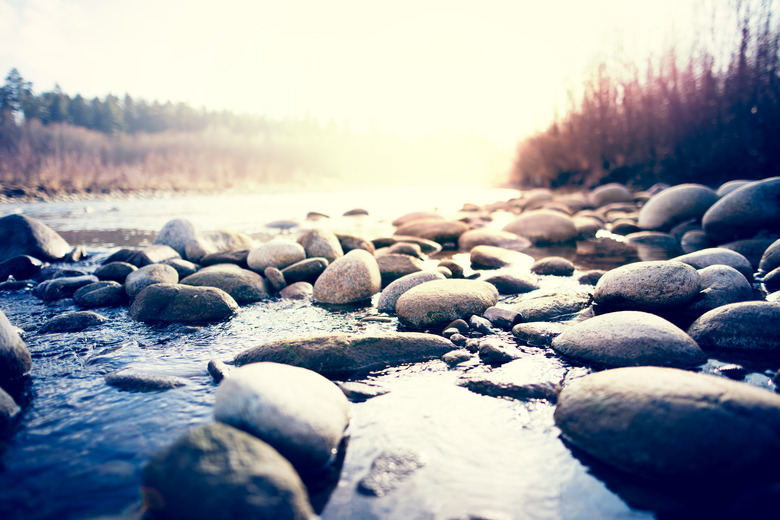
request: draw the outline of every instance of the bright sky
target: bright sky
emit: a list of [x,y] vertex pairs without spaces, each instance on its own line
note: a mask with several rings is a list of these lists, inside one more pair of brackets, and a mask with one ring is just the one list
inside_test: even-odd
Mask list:
[[160,101],[184,101],[195,106],[280,116],[309,114],[320,119],[348,120],[356,128],[366,128],[372,120],[383,130],[416,136],[443,130],[474,134],[508,145],[549,124],[556,108],[565,109],[565,88],[575,82],[606,52],[621,44],[627,52],[661,46],[672,20],[684,24],[693,3],[670,0],[639,1],[627,0],[473,0],[391,0],[203,1],[195,0],[0,0],[0,74],[15,66],[39,93],[59,84],[65,93],[104,97],[107,92]]

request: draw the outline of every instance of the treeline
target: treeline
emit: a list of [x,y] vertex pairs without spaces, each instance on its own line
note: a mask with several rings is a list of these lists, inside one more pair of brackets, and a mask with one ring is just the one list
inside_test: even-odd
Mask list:
[[[700,27],[691,52],[683,54],[673,47],[662,56],[649,58],[644,66],[631,62],[601,63],[577,95],[570,91],[571,108],[546,130],[520,144],[512,176],[512,182],[526,186],[594,185],[617,181],[644,188],[658,182],[672,183],[695,182],[713,186],[734,178],[756,179],[780,174],[780,32],[774,19],[772,1],[745,1],[732,4],[728,13],[721,11],[727,3],[701,3],[708,8],[706,19],[719,21]],[[723,18],[729,19],[728,29],[735,32],[724,31]]]

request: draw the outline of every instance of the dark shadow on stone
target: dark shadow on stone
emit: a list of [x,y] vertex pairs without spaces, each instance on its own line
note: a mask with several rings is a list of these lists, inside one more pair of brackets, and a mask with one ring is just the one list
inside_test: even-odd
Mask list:
[[325,507],[333,491],[338,484],[343,466],[349,441],[349,435],[345,434],[340,443],[336,455],[325,467],[299,474],[308,492],[311,505],[316,514],[321,514]]

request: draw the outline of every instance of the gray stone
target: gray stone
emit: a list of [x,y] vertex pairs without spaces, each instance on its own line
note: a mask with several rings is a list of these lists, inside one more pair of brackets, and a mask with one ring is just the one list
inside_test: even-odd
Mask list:
[[574,324],[555,338],[551,344],[554,350],[560,354],[580,362],[596,364],[609,367],[651,365],[655,366],[692,367],[706,362],[706,357],[695,341],[683,331],[661,317],[647,313],[635,311],[617,311]]
[[461,222],[438,219],[424,219],[412,221],[400,226],[393,235],[408,236],[415,236],[436,242],[439,244],[457,244],[459,237],[469,229],[467,225]]
[[238,250],[236,251],[223,251],[206,255],[200,259],[199,264],[203,267],[207,267],[213,265],[229,263],[230,264],[234,264],[247,269],[247,261],[249,250]]
[[504,272],[489,276],[483,279],[483,281],[490,283],[496,287],[500,294],[519,294],[528,292],[539,289],[537,278],[530,274],[514,272]]
[[780,239],[778,239],[769,246],[762,255],[758,268],[760,272],[767,273],[775,269],[780,266]]
[[401,216],[392,221],[392,225],[395,227],[399,227],[411,222],[419,220],[444,220],[443,216],[436,212],[428,211],[414,211]]
[[382,312],[395,313],[395,308],[398,298],[404,293],[413,287],[432,280],[441,280],[445,277],[440,273],[432,271],[423,271],[406,275],[399,278],[391,283],[383,289],[377,304],[377,309]]
[[39,334],[70,332],[78,332],[93,327],[101,325],[107,321],[107,318],[91,311],[77,311],[63,314],[50,319],[43,324],[39,330]]
[[15,419],[21,410],[12,397],[0,387],[0,433],[4,433],[9,426]]
[[186,259],[193,262],[198,262],[205,256],[219,252],[248,250],[253,248],[253,240],[248,235],[227,230],[218,230],[200,234],[196,237],[188,242],[185,247]]
[[167,390],[176,388],[187,385],[187,380],[176,376],[144,373],[123,369],[123,370],[112,372],[104,376],[104,380],[108,385],[124,391],[141,392],[149,392]]
[[529,269],[534,262],[533,257],[524,253],[518,251],[514,251],[500,247],[485,245],[474,246],[470,252],[470,259],[472,266],[476,269],[493,269],[505,267],[511,267],[523,269]]
[[317,279],[325,270],[330,263],[324,258],[309,258],[291,265],[281,270],[287,284],[293,284],[297,282],[308,282],[313,284]]
[[684,312],[690,316],[697,317],[713,309],[727,304],[751,300],[753,296],[753,289],[742,274],[735,269],[725,265],[714,265],[699,270],[701,291],[689,304]]
[[204,287],[216,287],[226,292],[239,304],[245,304],[259,301],[269,298],[269,292],[264,279],[257,273],[240,267],[234,264],[217,264],[203,269],[181,280],[179,284]]
[[539,296],[527,299],[512,305],[510,308],[520,315],[521,322],[532,322],[557,320],[571,317],[589,306],[591,302],[591,297],[589,293],[585,292],[574,291],[559,294]]
[[571,218],[577,232],[576,239],[579,240],[584,240],[590,238],[595,237],[596,233],[604,228],[604,222],[600,219],[594,216],[577,215]]
[[592,189],[589,197],[592,204],[597,207],[612,203],[626,202],[630,202],[634,200],[634,194],[625,186],[618,183],[609,183]]
[[420,259],[404,254],[385,254],[376,258],[380,273],[383,287],[402,277],[411,274],[423,271],[424,265]]
[[373,243],[361,237],[345,234],[337,233],[336,235],[344,253],[346,253],[354,249],[362,249],[372,254],[375,252],[375,247]]
[[378,258],[384,254],[393,254],[406,255],[420,259],[425,258],[419,245],[417,244],[406,242],[398,242],[375,253],[375,256]]
[[692,266],[697,269],[701,269],[715,265],[724,265],[732,267],[744,275],[749,282],[753,279],[753,269],[750,263],[745,257],[738,253],[729,249],[721,248],[709,248],[676,257],[672,260],[682,262]]
[[449,340],[437,335],[417,333],[388,333],[377,335],[359,335],[339,334],[275,341],[256,346],[238,354],[235,359],[236,365],[267,361],[304,367],[330,377],[348,375],[358,372],[366,372],[404,363],[410,363],[439,358],[447,352],[456,348]]
[[780,337],[777,333],[777,325],[780,321],[780,303],[764,301],[751,301],[728,304],[718,307],[704,314],[693,323],[688,330],[688,334],[705,350],[721,350],[751,352],[759,352],[775,354],[780,350]]
[[335,384],[314,371],[284,364],[262,362],[247,365],[233,370],[230,378],[222,382],[217,389],[214,406],[214,416],[216,420],[247,432],[266,442],[292,463],[299,472],[318,469],[328,464],[335,455],[350,419],[349,403],[344,394]]
[[282,272],[276,267],[269,266],[264,270],[263,274],[273,292],[279,292],[284,289],[287,285],[287,283]]
[[230,369],[223,361],[213,359],[208,362],[207,367],[207,372],[211,375],[214,382],[218,384],[229,377],[230,377]]
[[180,280],[177,272],[173,267],[163,264],[152,264],[140,268],[128,275],[125,281],[125,289],[130,299],[134,299],[142,290],[148,286],[155,284],[175,284]]
[[101,281],[114,281],[120,284],[124,284],[127,276],[138,269],[137,267],[127,262],[109,262],[111,263],[104,264],[95,270],[93,274]]
[[327,259],[330,263],[345,255],[338,238],[334,233],[326,230],[315,229],[307,232],[301,238],[301,244],[305,251],[305,256],[310,258],[317,257],[321,257]]
[[714,245],[711,239],[700,229],[693,229],[685,232],[680,239],[680,246],[684,254],[685,253],[691,253],[712,247]]
[[497,230],[484,228],[468,230],[459,237],[458,243],[460,251],[470,251],[475,247],[479,245],[493,246],[516,251],[521,251],[528,248],[532,245],[528,239],[507,231]]
[[488,335],[493,334],[491,327],[491,322],[487,319],[477,315],[471,315],[468,321],[471,330],[475,331],[484,335]]
[[14,326],[9,321],[1,309],[0,311],[0,387],[7,388],[8,383],[13,380],[20,378],[31,370],[32,364],[30,352]]
[[557,322],[532,322],[530,323],[518,323],[512,327],[512,333],[518,340],[530,346],[539,347],[551,346],[553,340],[570,327],[569,324]]
[[520,358],[522,354],[517,348],[504,342],[497,338],[490,338],[480,341],[478,352],[480,358],[484,363],[496,365],[506,363]]
[[744,239],[720,244],[718,247],[734,251],[747,259],[750,263],[754,271],[759,268],[761,258],[764,253],[775,241],[775,237],[770,238],[764,238]]
[[286,299],[309,299],[313,298],[314,288],[309,282],[295,282],[281,290],[279,294],[280,297]]
[[144,469],[143,486],[144,502],[153,515],[174,520],[260,518],[287,520],[312,520],[315,516],[310,505],[306,489],[291,464],[268,444],[246,433],[221,423],[210,423],[192,429],[151,459]]
[[407,235],[401,235],[397,234],[391,237],[383,237],[377,238],[372,241],[373,245],[377,248],[388,247],[396,243],[413,243],[419,245],[423,253],[431,255],[439,252],[442,250],[442,246],[437,242],[420,237]]
[[549,362],[536,362],[531,358],[523,358],[505,364],[498,368],[492,368],[489,372],[482,374],[473,372],[459,380],[457,384],[475,393],[492,397],[507,398],[525,401],[542,399],[555,403],[563,377],[563,372],[550,367]]
[[350,402],[364,402],[370,399],[389,393],[389,391],[379,384],[354,381],[348,381],[344,382],[336,382],[336,384]]
[[127,261],[127,262],[140,268],[149,265],[163,262],[169,260],[181,258],[180,257],[179,253],[169,246],[160,244],[148,246],[141,250],[135,252]]
[[409,327],[419,329],[431,326],[444,324],[459,318],[467,318],[473,314],[481,315],[488,308],[496,304],[498,299],[498,292],[492,284],[480,281],[447,279],[430,281],[412,288],[400,296],[396,304],[396,313],[401,323]]
[[137,321],[150,322],[169,322],[186,323],[216,321],[225,319],[233,315],[238,309],[238,305],[232,297],[220,289],[209,287],[196,287],[185,285],[160,283],[147,286],[137,295],[130,308],[129,316]]
[[747,180],[737,179],[739,180],[734,180],[728,181],[722,184],[717,190],[717,195],[721,198],[741,187],[752,182],[753,181]]
[[79,276],[72,276],[57,278],[40,283],[33,290],[34,295],[44,301],[55,301],[68,298],[72,298],[75,292],[82,287],[99,281],[94,275],[81,275]]
[[106,280],[93,283],[83,286],[77,290],[73,295],[74,302],[77,306],[85,308],[112,307],[122,306],[128,302],[128,296],[123,285],[117,282]]
[[178,274],[179,279],[181,279],[191,275],[195,273],[200,269],[199,265],[193,263],[187,260],[182,259],[178,258],[175,258],[163,261],[162,264],[169,266],[176,270]]
[[565,258],[557,256],[550,257],[546,257],[538,260],[530,267],[531,272],[541,275],[570,276],[575,272],[575,266],[571,261]]
[[649,230],[667,230],[679,223],[691,219],[700,220],[704,214],[719,198],[715,191],[708,187],[697,184],[681,184],[662,191],[650,198],[640,211],[638,222],[639,227]]
[[[769,468],[776,464],[780,448],[780,397],[770,392],[720,377],[667,368],[651,367],[633,367],[605,371],[585,376],[565,388],[559,397],[554,417],[566,440],[598,459],[629,473],[666,482],[736,484],[759,468]],[[693,432],[707,432],[704,437]]]
[[55,231],[39,220],[20,214],[12,214],[0,218],[0,262],[22,255],[28,255],[43,261],[57,261],[65,257],[71,250],[71,246]]
[[726,242],[742,238],[750,238],[761,232],[780,234],[780,181],[780,177],[774,177],[747,184],[726,195],[713,205],[704,215],[702,221],[703,228],[709,237],[718,242]]
[[685,305],[689,303],[699,292],[699,275],[695,268],[685,263],[672,261],[650,261],[628,264],[611,270],[602,276],[595,287],[594,300],[603,310],[636,310],[653,312]]
[[442,360],[450,366],[454,366],[460,363],[471,360],[473,355],[469,351],[465,349],[458,349],[453,351],[448,352],[442,356]]
[[591,285],[595,286],[601,278],[607,271],[596,269],[586,271],[580,274],[577,279],[578,283],[582,285]]
[[457,262],[453,260],[449,259],[445,259],[440,261],[437,267],[440,268],[446,268],[449,272],[451,276],[448,277],[446,273],[442,272],[447,278],[454,278],[459,279],[464,277],[464,268]]
[[170,246],[182,257],[186,257],[186,246],[189,241],[194,239],[197,235],[196,229],[193,223],[187,219],[174,219],[167,222],[156,235],[152,244],[160,244]]
[[768,273],[764,277],[762,281],[767,291],[767,292],[771,293],[780,290],[780,268],[777,268],[772,271]]
[[251,250],[247,259],[247,263],[250,269],[259,273],[263,272],[269,266],[275,267],[281,270],[306,258],[306,254],[304,248],[299,244],[290,240],[280,238],[276,238],[259,246]]
[[320,302],[331,304],[346,304],[355,303],[369,299],[381,289],[381,276],[376,259],[369,252],[362,250],[353,250],[329,265],[316,281],[314,285],[314,299]]
[[11,277],[18,281],[33,278],[39,273],[44,264],[38,259],[28,255],[20,255],[8,259],[0,263],[0,281],[4,281]]
[[503,230],[525,237],[535,244],[556,243],[563,243],[575,240],[579,234],[571,217],[552,210],[535,210],[523,214],[505,226]]
[[380,497],[384,496],[399,486],[405,480],[409,479],[412,474],[425,465],[425,459],[419,454],[410,450],[384,451],[373,460],[369,473],[359,481],[357,489],[361,494]]

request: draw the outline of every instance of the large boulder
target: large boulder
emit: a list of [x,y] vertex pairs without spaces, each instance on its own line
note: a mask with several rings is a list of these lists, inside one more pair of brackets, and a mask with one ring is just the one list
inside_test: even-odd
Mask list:
[[685,484],[706,482],[723,484],[736,483],[748,476],[755,477],[756,471],[774,475],[780,455],[780,396],[764,390],[716,376],[698,374],[676,369],[655,367],[633,367],[610,370],[588,375],[567,386],[559,396],[554,418],[565,439],[594,457],[624,471],[644,477]]
[[717,242],[726,242],[742,238],[750,238],[763,231],[775,235],[780,234],[780,177],[774,177],[749,183],[727,194],[712,206],[704,215],[702,221],[703,229],[711,239]]
[[650,198],[640,210],[638,220],[638,227],[649,230],[667,230],[681,222],[692,219],[700,220],[704,214],[719,198],[716,192],[710,188],[699,184],[682,184],[662,191]]
[[43,261],[55,261],[63,259],[71,250],[71,246],[55,231],[40,221],[24,215],[14,214],[0,218],[0,262],[22,255],[28,255]]
[[187,219],[174,219],[167,222],[156,235],[152,244],[160,244],[169,246],[175,250],[181,257],[186,257],[186,246],[189,241],[195,239],[197,235],[196,229],[193,223]]
[[9,382],[20,377],[29,372],[32,366],[31,355],[25,343],[19,335],[16,329],[9,321],[1,309],[0,312],[0,387],[6,388]]
[[575,240],[579,234],[571,217],[553,210],[534,210],[523,214],[506,225],[503,230],[525,237],[535,244],[554,243],[563,243]]
[[436,242],[440,244],[457,244],[460,236],[470,229],[463,222],[429,218],[411,221],[402,225],[395,231],[394,235],[407,236],[415,236]]
[[355,303],[369,299],[381,289],[381,276],[377,260],[365,250],[357,249],[350,252],[329,265],[316,281],[314,285],[314,299],[320,302],[331,304],[346,304]]
[[292,463],[301,474],[318,469],[328,464],[337,450],[350,419],[349,403],[343,392],[335,384],[316,372],[298,367],[275,363],[262,362],[247,365],[232,371],[230,377],[222,382],[217,390],[214,407],[214,416],[216,420],[245,431],[266,442]]
[[777,331],[777,326],[780,321],[780,303],[761,301],[751,301],[728,304],[718,307],[704,314],[693,323],[688,330],[688,334],[704,349],[762,353],[777,355],[780,351],[780,336]]
[[627,264],[609,271],[601,277],[595,287],[594,300],[603,310],[634,310],[655,312],[684,305],[690,302],[699,292],[699,275],[696,269],[685,263],[670,261],[649,261]]
[[395,307],[398,299],[403,293],[416,286],[429,281],[445,279],[444,275],[436,271],[423,271],[405,275],[390,283],[382,292],[377,303],[377,309],[382,312],[395,313]]
[[275,267],[279,269],[283,269],[305,259],[306,255],[304,248],[299,244],[291,240],[280,238],[276,238],[257,247],[251,250],[247,258],[248,267],[255,272],[262,273],[268,267]]
[[481,281],[454,279],[430,281],[412,288],[400,296],[396,304],[396,313],[401,323],[411,328],[420,329],[436,325],[446,324],[460,318],[467,318],[474,314],[481,315],[490,307],[497,303],[499,294],[495,286],[489,283]]
[[238,305],[232,297],[220,289],[211,287],[196,287],[185,285],[160,283],[148,286],[138,293],[129,310],[130,317],[138,321],[149,322],[166,322],[193,323],[223,320],[233,315],[239,309]]
[[360,335],[340,334],[274,341],[256,346],[242,352],[235,357],[235,365],[241,365],[265,361],[286,364],[308,368],[328,377],[336,377],[375,370],[404,363],[411,363],[438,358],[457,347],[448,340],[438,335],[417,333],[388,333],[377,335]]
[[126,278],[125,283],[125,289],[130,299],[134,298],[145,288],[150,285],[163,283],[168,284],[176,284],[179,280],[178,272],[173,267],[163,264],[150,264],[130,273]]
[[580,362],[612,367],[653,365],[678,367],[683,368],[696,366],[706,362],[707,358],[696,342],[683,331],[664,319],[652,314],[635,311],[618,311],[586,320],[575,324],[565,330],[552,341],[552,348],[560,354]]
[[245,518],[269,518],[291,520],[312,520],[315,516],[310,505],[306,489],[292,465],[268,444],[244,432],[222,423],[210,423],[190,430],[152,458],[143,471],[143,486],[144,502],[154,516],[177,520]]
[[265,281],[262,276],[252,271],[240,267],[234,264],[217,264],[205,268],[181,280],[180,284],[205,287],[216,287],[226,292],[239,304],[251,303],[269,298],[269,292]]

